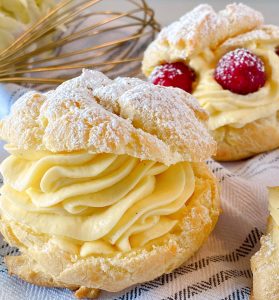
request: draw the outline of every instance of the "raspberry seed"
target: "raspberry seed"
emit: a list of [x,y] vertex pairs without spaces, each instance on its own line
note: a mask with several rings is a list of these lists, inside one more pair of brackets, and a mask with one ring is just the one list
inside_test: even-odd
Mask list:
[[266,81],[266,77],[264,64],[262,60],[257,56],[248,50],[243,48],[240,48],[229,52],[222,57],[219,61],[214,73],[214,77],[217,82],[225,89],[238,94],[244,95],[258,91],[262,87],[263,87]]

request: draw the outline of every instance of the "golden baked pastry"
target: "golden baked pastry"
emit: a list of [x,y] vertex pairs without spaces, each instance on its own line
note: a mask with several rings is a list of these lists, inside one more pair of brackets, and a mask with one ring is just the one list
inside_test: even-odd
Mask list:
[[267,234],[261,238],[261,247],[259,251],[252,257],[251,262],[251,266],[253,274],[253,300],[261,300],[265,299],[274,300],[279,300],[279,187],[275,187],[269,189],[269,204],[270,216],[268,222]]
[[4,182],[1,192],[0,205],[1,216],[0,229],[5,238],[11,245],[19,247],[22,255],[5,259],[10,273],[18,276],[31,283],[47,286],[65,287],[75,290],[78,297],[95,297],[99,290],[118,291],[137,283],[150,280],[179,266],[197,251],[214,227],[219,215],[219,198],[216,180],[204,162],[215,150],[216,146],[205,125],[207,115],[199,106],[194,98],[182,90],[157,86],[134,78],[118,78],[112,81],[100,72],[84,70],[81,76],[64,83],[56,89],[45,94],[30,92],[21,97],[13,106],[10,115],[0,122],[0,137],[8,142],[5,149],[11,154],[1,165]]
[[258,12],[242,4],[230,4],[223,11],[215,12],[210,5],[200,5],[161,31],[157,38],[149,46],[145,52],[142,67],[143,72],[150,80],[156,84],[179,87],[191,92],[197,98],[201,105],[209,114],[209,127],[217,143],[217,152],[215,159],[223,161],[236,160],[246,158],[262,152],[274,149],[279,146],[279,126],[278,122],[279,96],[279,28],[271,25],[264,25],[263,16]]

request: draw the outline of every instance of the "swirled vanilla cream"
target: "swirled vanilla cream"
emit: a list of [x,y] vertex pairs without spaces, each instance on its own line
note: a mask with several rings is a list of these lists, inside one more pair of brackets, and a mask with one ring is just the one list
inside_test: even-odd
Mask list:
[[0,207],[2,216],[26,227],[36,233],[42,233],[48,235],[54,243],[65,250],[79,255],[83,257],[96,254],[109,254],[118,251],[127,251],[147,244],[172,232],[178,223],[179,215],[185,208],[186,203],[193,193],[195,188],[195,177],[190,163],[180,163],[170,166],[165,165],[151,161],[144,161],[127,155],[101,154],[82,152],[61,153],[26,151],[7,145],[6,149],[11,155],[2,162],[1,169],[4,180],[4,184],[1,190]]
[[240,128],[251,122],[255,121],[262,118],[276,116],[279,106],[279,57],[274,50],[278,46],[279,41],[267,42],[250,42],[244,47],[251,51],[262,59],[265,65],[265,69],[267,76],[266,84],[256,92],[245,95],[237,94],[223,88],[218,84],[214,78],[214,71],[218,61],[224,53],[219,53],[222,49],[214,52],[208,49],[200,54],[193,57],[190,61],[190,66],[195,70],[198,75],[198,79],[193,94],[199,101],[202,107],[209,112],[210,116],[209,121],[209,129],[214,130],[224,126],[228,126]]

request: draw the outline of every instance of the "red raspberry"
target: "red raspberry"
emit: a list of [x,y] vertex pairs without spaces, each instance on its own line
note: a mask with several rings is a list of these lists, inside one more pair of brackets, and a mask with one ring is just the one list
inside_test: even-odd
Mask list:
[[279,57],[279,46],[277,46],[275,50],[276,53]]
[[225,89],[229,90],[234,93],[244,95],[258,91],[265,84],[266,78],[264,63],[259,57],[252,53],[248,49],[240,48],[229,52],[222,57],[219,61],[214,74],[215,80]]
[[151,82],[156,85],[169,86],[176,87],[182,89],[190,94],[192,91],[192,85],[195,79],[195,74],[193,70],[182,62],[176,62],[174,63],[167,63],[162,65],[155,68],[151,74],[150,77]]

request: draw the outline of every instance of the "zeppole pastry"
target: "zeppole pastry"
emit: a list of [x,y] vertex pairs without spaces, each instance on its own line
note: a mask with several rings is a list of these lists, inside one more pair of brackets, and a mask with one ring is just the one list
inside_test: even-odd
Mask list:
[[78,297],[95,297],[99,290],[119,291],[131,285],[153,279],[166,272],[170,272],[184,262],[198,250],[214,227],[219,215],[219,198],[216,180],[204,161],[215,151],[216,145],[205,125],[207,116],[191,95],[179,89],[158,86],[133,78],[118,78],[112,81],[100,72],[84,70],[81,76],[64,83],[56,89],[45,94],[29,92],[20,98],[13,106],[10,114],[0,122],[0,137],[7,142],[5,148],[11,155],[0,165],[4,181],[0,197],[1,231],[7,241],[21,250],[21,256],[5,257],[9,272],[31,283],[46,286],[65,287],[75,290]]
[[178,87],[192,93],[199,101],[201,105],[209,114],[209,127],[217,143],[217,150],[216,159],[222,161],[236,160],[246,158],[262,152],[274,149],[279,146],[279,125],[278,121],[279,99],[279,27],[263,24],[263,16],[258,12],[242,4],[231,4],[219,12],[215,12],[210,5],[200,5],[161,31],[156,40],[150,44],[145,53],[142,68],[145,75],[155,84]]
[[253,300],[262,300],[266,299],[271,300],[279,300],[279,187],[275,187],[270,189],[269,194],[269,204],[270,216],[268,222],[267,234],[261,238],[261,247],[259,251],[253,256],[251,260],[251,264],[253,275]]

